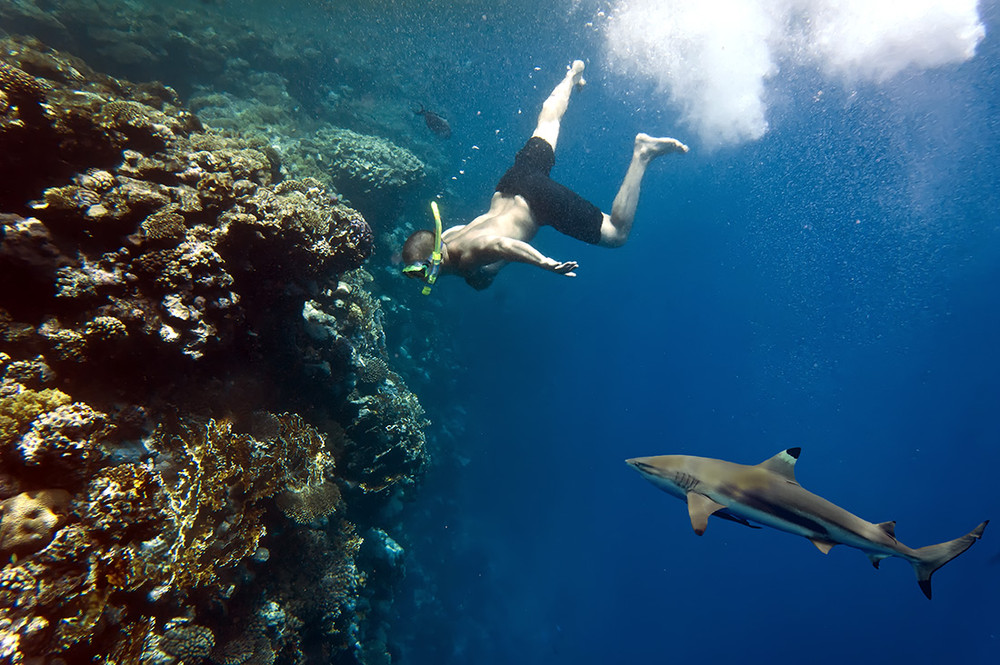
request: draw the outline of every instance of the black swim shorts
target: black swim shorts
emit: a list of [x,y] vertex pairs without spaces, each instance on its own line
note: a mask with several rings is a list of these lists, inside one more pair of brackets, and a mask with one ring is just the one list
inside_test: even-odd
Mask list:
[[554,150],[550,144],[542,138],[533,136],[517,154],[514,165],[500,179],[495,191],[503,194],[523,196],[536,220],[541,224],[551,226],[562,233],[591,244],[599,244],[603,215],[600,209],[566,187],[552,180],[549,173],[555,162]]

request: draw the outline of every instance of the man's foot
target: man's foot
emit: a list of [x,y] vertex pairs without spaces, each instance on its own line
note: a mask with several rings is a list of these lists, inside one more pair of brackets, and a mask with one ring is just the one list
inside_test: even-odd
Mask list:
[[667,154],[674,153],[684,153],[688,152],[688,147],[675,139],[666,137],[662,138],[652,137],[644,133],[640,133],[635,137],[634,152],[634,156],[640,158],[651,160],[656,157]]
[[568,67],[567,77],[571,79],[574,85],[581,87],[586,83],[582,76],[582,73],[585,67],[584,61],[576,60]]

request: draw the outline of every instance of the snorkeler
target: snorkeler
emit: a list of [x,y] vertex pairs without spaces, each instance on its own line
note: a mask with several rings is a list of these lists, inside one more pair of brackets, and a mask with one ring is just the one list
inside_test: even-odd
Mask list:
[[637,206],[641,181],[650,162],[661,155],[688,150],[687,146],[672,138],[655,138],[641,132],[635,139],[632,158],[609,215],[574,192],[550,179],[549,173],[555,162],[554,153],[562,119],[574,87],[584,85],[582,60],[572,62],[565,76],[544,103],[533,135],[517,155],[514,164],[499,181],[488,211],[466,224],[440,231],[440,221],[436,233],[426,230],[417,231],[408,238],[402,250],[405,276],[425,281],[424,293],[428,293],[439,274],[457,274],[476,289],[486,289],[502,268],[510,262],[526,263],[569,277],[575,277],[578,263],[574,261],[557,261],[542,254],[529,244],[541,226],[551,226],[560,232],[588,243],[608,247],[620,247],[628,240]]

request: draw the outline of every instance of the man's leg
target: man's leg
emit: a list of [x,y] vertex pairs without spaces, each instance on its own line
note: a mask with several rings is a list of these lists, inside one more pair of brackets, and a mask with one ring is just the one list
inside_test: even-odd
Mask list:
[[688,147],[673,138],[655,138],[641,132],[636,136],[632,159],[622,184],[613,202],[610,216],[605,212],[601,230],[601,238],[599,244],[606,247],[621,247],[629,237],[638,203],[641,181],[650,162],[661,155],[677,152],[688,152]]
[[550,144],[555,149],[560,129],[560,121],[567,109],[571,92],[575,85],[584,85],[582,74],[584,63],[576,59],[569,68],[564,78],[556,87],[543,104],[533,136],[542,138]]

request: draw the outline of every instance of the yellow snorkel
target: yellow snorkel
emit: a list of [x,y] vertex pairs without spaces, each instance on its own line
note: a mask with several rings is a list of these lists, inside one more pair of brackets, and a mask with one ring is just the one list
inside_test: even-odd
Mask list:
[[430,205],[434,217],[435,225],[435,235],[434,248],[431,254],[430,259],[429,271],[425,278],[425,285],[422,290],[422,295],[428,295],[436,281],[442,261],[442,224],[439,209],[436,201],[431,201]]
[[405,276],[422,280],[426,284],[422,289],[422,295],[428,295],[438,276],[443,260],[442,224],[439,210],[436,201],[431,201],[431,207],[435,221],[434,242],[432,252],[428,258],[411,263],[403,267],[402,271]]

